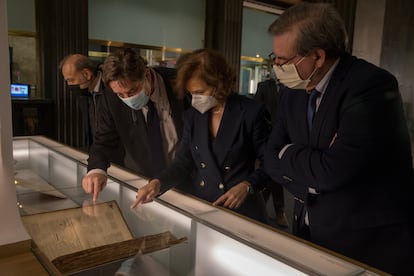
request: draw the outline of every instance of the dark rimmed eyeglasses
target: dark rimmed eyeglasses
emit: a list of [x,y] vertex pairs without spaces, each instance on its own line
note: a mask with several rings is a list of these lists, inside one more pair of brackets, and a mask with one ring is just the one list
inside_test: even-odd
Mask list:
[[[298,56],[298,54],[296,54],[293,56],[289,58],[283,58],[277,57],[272,51],[268,56],[270,60],[272,60],[274,64],[280,67],[281,69],[282,67],[282,66],[288,63]],[[278,59],[284,61],[280,64],[277,64],[276,62]]]

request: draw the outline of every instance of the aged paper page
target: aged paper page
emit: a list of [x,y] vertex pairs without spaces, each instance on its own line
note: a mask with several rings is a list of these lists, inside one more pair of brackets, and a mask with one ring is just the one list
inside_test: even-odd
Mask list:
[[79,208],[69,209],[32,215],[22,217],[23,222],[30,235],[36,244],[50,261],[58,257],[83,250],[132,239],[132,235],[115,201],[111,201],[94,205],[86,206]]

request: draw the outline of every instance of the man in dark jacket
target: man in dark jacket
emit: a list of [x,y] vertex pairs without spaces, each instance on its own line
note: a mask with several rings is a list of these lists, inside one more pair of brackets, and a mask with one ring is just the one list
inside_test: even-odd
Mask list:
[[112,155],[116,153],[119,145],[123,145],[125,156],[122,165],[135,173],[148,178],[160,172],[172,159],[178,146],[179,141],[182,134],[182,113],[184,109],[184,101],[175,97],[171,82],[175,75],[175,69],[157,67],[151,68],[147,67],[145,61],[132,49],[126,48],[115,51],[108,56],[103,65],[103,78],[107,88],[103,96],[102,112],[99,117],[99,125],[90,152],[88,162],[88,173],[84,178],[82,183],[85,191],[93,194],[93,200],[97,199],[99,193],[105,185],[107,180],[106,171],[110,165],[109,161]]
[[93,141],[93,137],[96,131],[98,123],[97,117],[100,112],[101,106],[100,101],[105,88],[102,79],[102,73],[97,63],[94,62],[86,56],[79,54],[71,54],[62,59],[59,67],[73,97],[76,97],[76,103],[80,116],[80,135],[81,135],[79,148],[84,151],[88,151]]
[[347,37],[344,25],[338,12],[329,4],[304,2],[287,9],[269,28],[273,36],[276,74],[281,83],[288,87],[281,90],[277,118],[268,142],[265,157],[265,168],[274,180],[279,182],[295,196],[293,233],[312,242],[345,255],[394,275],[414,275],[414,267],[411,263],[414,244],[414,232],[412,200],[414,185],[409,133],[396,78],[385,70],[347,53]]

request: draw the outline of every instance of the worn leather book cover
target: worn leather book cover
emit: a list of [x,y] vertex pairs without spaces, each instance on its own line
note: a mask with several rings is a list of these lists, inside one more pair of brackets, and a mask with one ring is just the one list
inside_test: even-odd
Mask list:
[[49,261],[63,274],[84,270],[95,266],[130,257],[139,253],[143,254],[153,252],[183,242],[187,238],[177,239],[169,232],[159,233],[142,237],[134,238],[124,219],[116,201],[111,201],[93,205],[25,216],[22,217],[23,223],[36,246]]

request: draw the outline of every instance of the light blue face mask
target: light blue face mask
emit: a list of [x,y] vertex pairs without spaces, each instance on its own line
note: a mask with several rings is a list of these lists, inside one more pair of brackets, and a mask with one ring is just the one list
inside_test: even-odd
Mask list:
[[147,96],[144,89],[137,93],[137,94],[127,98],[123,98],[119,97],[126,105],[135,110],[139,110],[143,108],[147,104],[149,100],[149,96]]

